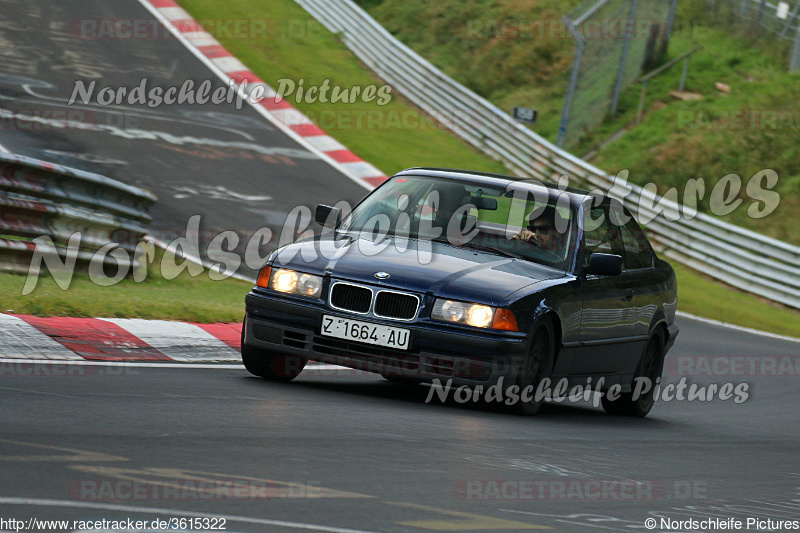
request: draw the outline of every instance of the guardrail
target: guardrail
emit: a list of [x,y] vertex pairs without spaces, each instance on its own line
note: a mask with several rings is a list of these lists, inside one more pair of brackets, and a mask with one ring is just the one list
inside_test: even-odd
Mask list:
[[[345,45],[389,84],[426,112],[439,119],[456,134],[480,150],[504,162],[514,173],[541,180],[549,180],[566,175],[589,187],[609,190],[614,183],[614,177],[557,147],[532,131],[515,122],[500,109],[447,76],[395,38],[351,0],[294,0],[329,30],[340,35]],[[795,308],[800,307],[800,248],[723,222],[700,212],[693,219],[668,222],[660,215],[645,227],[662,254],[736,287]],[[657,197],[637,186],[629,185],[631,192],[625,204],[637,216],[653,214],[636,212],[641,197],[655,205]],[[657,199],[666,211],[679,212],[679,205],[665,199]]]
[[[125,268],[130,272],[141,266],[134,253],[136,245],[146,233],[146,226],[151,220],[146,211],[158,200],[152,193],[99,175],[18,155],[0,153],[0,270],[27,273],[31,265],[31,259],[37,244],[42,251],[56,251],[63,262],[71,235],[76,232],[81,232],[81,239],[76,258],[77,262],[85,267],[100,248],[110,243],[118,243],[120,248],[126,251],[130,260],[118,262],[118,258],[107,254],[103,258],[103,266]],[[53,247],[33,240],[43,236],[52,239]]]

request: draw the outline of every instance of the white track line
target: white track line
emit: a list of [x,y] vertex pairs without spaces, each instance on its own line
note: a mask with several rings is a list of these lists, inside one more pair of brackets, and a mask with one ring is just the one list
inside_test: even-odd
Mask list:
[[[176,363],[162,362],[164,363],[129,361],[103,361],[81,360],[33,359],[0,358],[0,364],[43,364],[56,365],[60,364],[72,366],[93,366],[116,367],[161,368],[190,369],[212,369],[241,370],[245,367],[241,364],[207,363]],[[304,369],[314,371],[324,371],[331,370],[359,372],[357,370],[335,365],[316,363],[309,363]]]
[[800,338],[791,337],[763,331],[738,325],[733,324],[693,315],[682,311],[677,311],[676,314],[679,317],[701,322],[706,324],[728,328],[742,332],[790,342],[796,342],[800,343]]
[[66,500],[8,497],[0,497],[0,504],[89,509],[154,514],[165,516],[184,516],[204,518],[223,518],[230,521],[312,531],[321,531],[331,533],[376,533],[369,531],[334,527],[322,525],[257,518],[234,515],[229,515],[152,507],[144,507],[106,503],[99,503],[81,502]]
[[[173,249],[169,250],[180,259],[184,259],[188,261],[201,266],[210,271],[221,273],[221,269],[218,267],[218,263],[209,260],[205,260],[200,257],[190,253],[188,253],[181,248],[180,251]],[[229,277],[255,284],[256,282],[256,277],[235,272]],[[165,242],[150,235],[146,235],[145,239],[150,241],[163,250],[167,250],[169,243]]]
[[240,354],[235,350],[203,329],[192,324],[181,322],[158,321],[139,319],[121,319],[103,318],[102,320],[115,324],[176,361],[193,362],[227,361],[240,360]]
[[0,356],[5,358],[22,359],[27,359],[31,357],[73,360],[82,360],[83,358],[21,319],[17,317],[0,313]]

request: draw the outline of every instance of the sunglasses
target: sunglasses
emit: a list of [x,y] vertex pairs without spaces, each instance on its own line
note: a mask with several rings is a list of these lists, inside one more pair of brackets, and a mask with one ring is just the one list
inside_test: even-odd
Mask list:
[[536,226],[531,226],[530,225],[529,230],[535,233],[550,231],[551,231],[556,228],[555,227],[554,225],[534,225]]

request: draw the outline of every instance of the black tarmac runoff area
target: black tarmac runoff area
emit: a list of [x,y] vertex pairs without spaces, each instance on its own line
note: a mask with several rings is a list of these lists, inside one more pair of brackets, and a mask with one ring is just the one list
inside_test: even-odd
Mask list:
[[[277,245],[287,214],[296,206],[316,207],[317,203],[346,201],[353,206],[368,190],[312,153],[244,103],[161,105],[101,105],[97,95],[106,87],[120,95],[123,89],[129,93],[144,82],[146,89],[181,87],[190,79],[196,91],[205,82],[211,82],[212,91],[227,86],[166,30],[148,32],[154,38],[134,39],[92,38],[94,34],[82,32],[82,21],[134,21],[157,24],[152,15],[135,0],[33,0],[23,2],[0,0],[0,143],[7,151],[93,172],[153,191],[160,200],[152,209],[151,235],[167,242],[185,234],[190,217],[200,215],[200,255],[216,234],[230,230],[240,235],[240,253],[255,230],[266,227],[274,233],[270,247]],[[93,90],[88,104],[84,105],[75,86]],[[255,276],[254,270],[243,267],[242,271]]]
[[731,383],[746,389],[745,401],[725,400],[660,400],[647,419],[612,418],[590,402],[547,404],[537,417],[521,417],[485,403],[428,402],[429,387],[396,385],[374,375],[328,367],[307,369],[293,384],[279,384],[252,377],[242,368],[79,366],[4,362],[0,367],[0,518],[71,520],[223,519],[228,531],[643,531],[648,518],[657,521],[656,531],[714,531],[720,528],[688,528],[686,520],[791,520],[798,520],[800,489],[798,395],[797,344],[683,319],[681,335],[667,360],[664,383],[704,385]]

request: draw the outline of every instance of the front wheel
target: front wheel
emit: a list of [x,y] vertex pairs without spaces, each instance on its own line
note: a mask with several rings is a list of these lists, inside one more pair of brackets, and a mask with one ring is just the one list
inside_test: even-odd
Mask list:
[[297,377],[303,370],[307,362],[306,360],[296,356],[277,354],[251,348],[243,345],[241,351],[243,363],[246,369],[252,374],[256,376],[275,381],[289,382]]
[[[605,393],[602,398],[602,405],[607,414],[636,417],[645,417],[651,410],[655,402],[655,396],[656,380],[661,377],[663,366],[663,340],[660,332],[656,332],[650,339],[639,363],[632,385],[634,392],[622,394],[612,402]],[[644,378],[649,379],[649,391],[634,396],[637,382]]]
[[248,346],[245,344],[244,325],[243,326],[241,344],[241,354],[243,363],[248,372],[256,376],[275,381],[288,382],[296,378],[303,370],[307,362],[306,360],[300,357],[289,355],[277,354]]
[[[554,353],[554,338],[552,326],[548,320],[545,320],[537,326],[533,334],[530,347],[521,364],[516,382],[520,392],[520,398],[516,410],[522,415],[533,415],[537,413],[544,401],[543,395],[538,394],[540,383],[545,379],[550,377]],[[527,397],[530,401],[524,401],[523,397]]]

